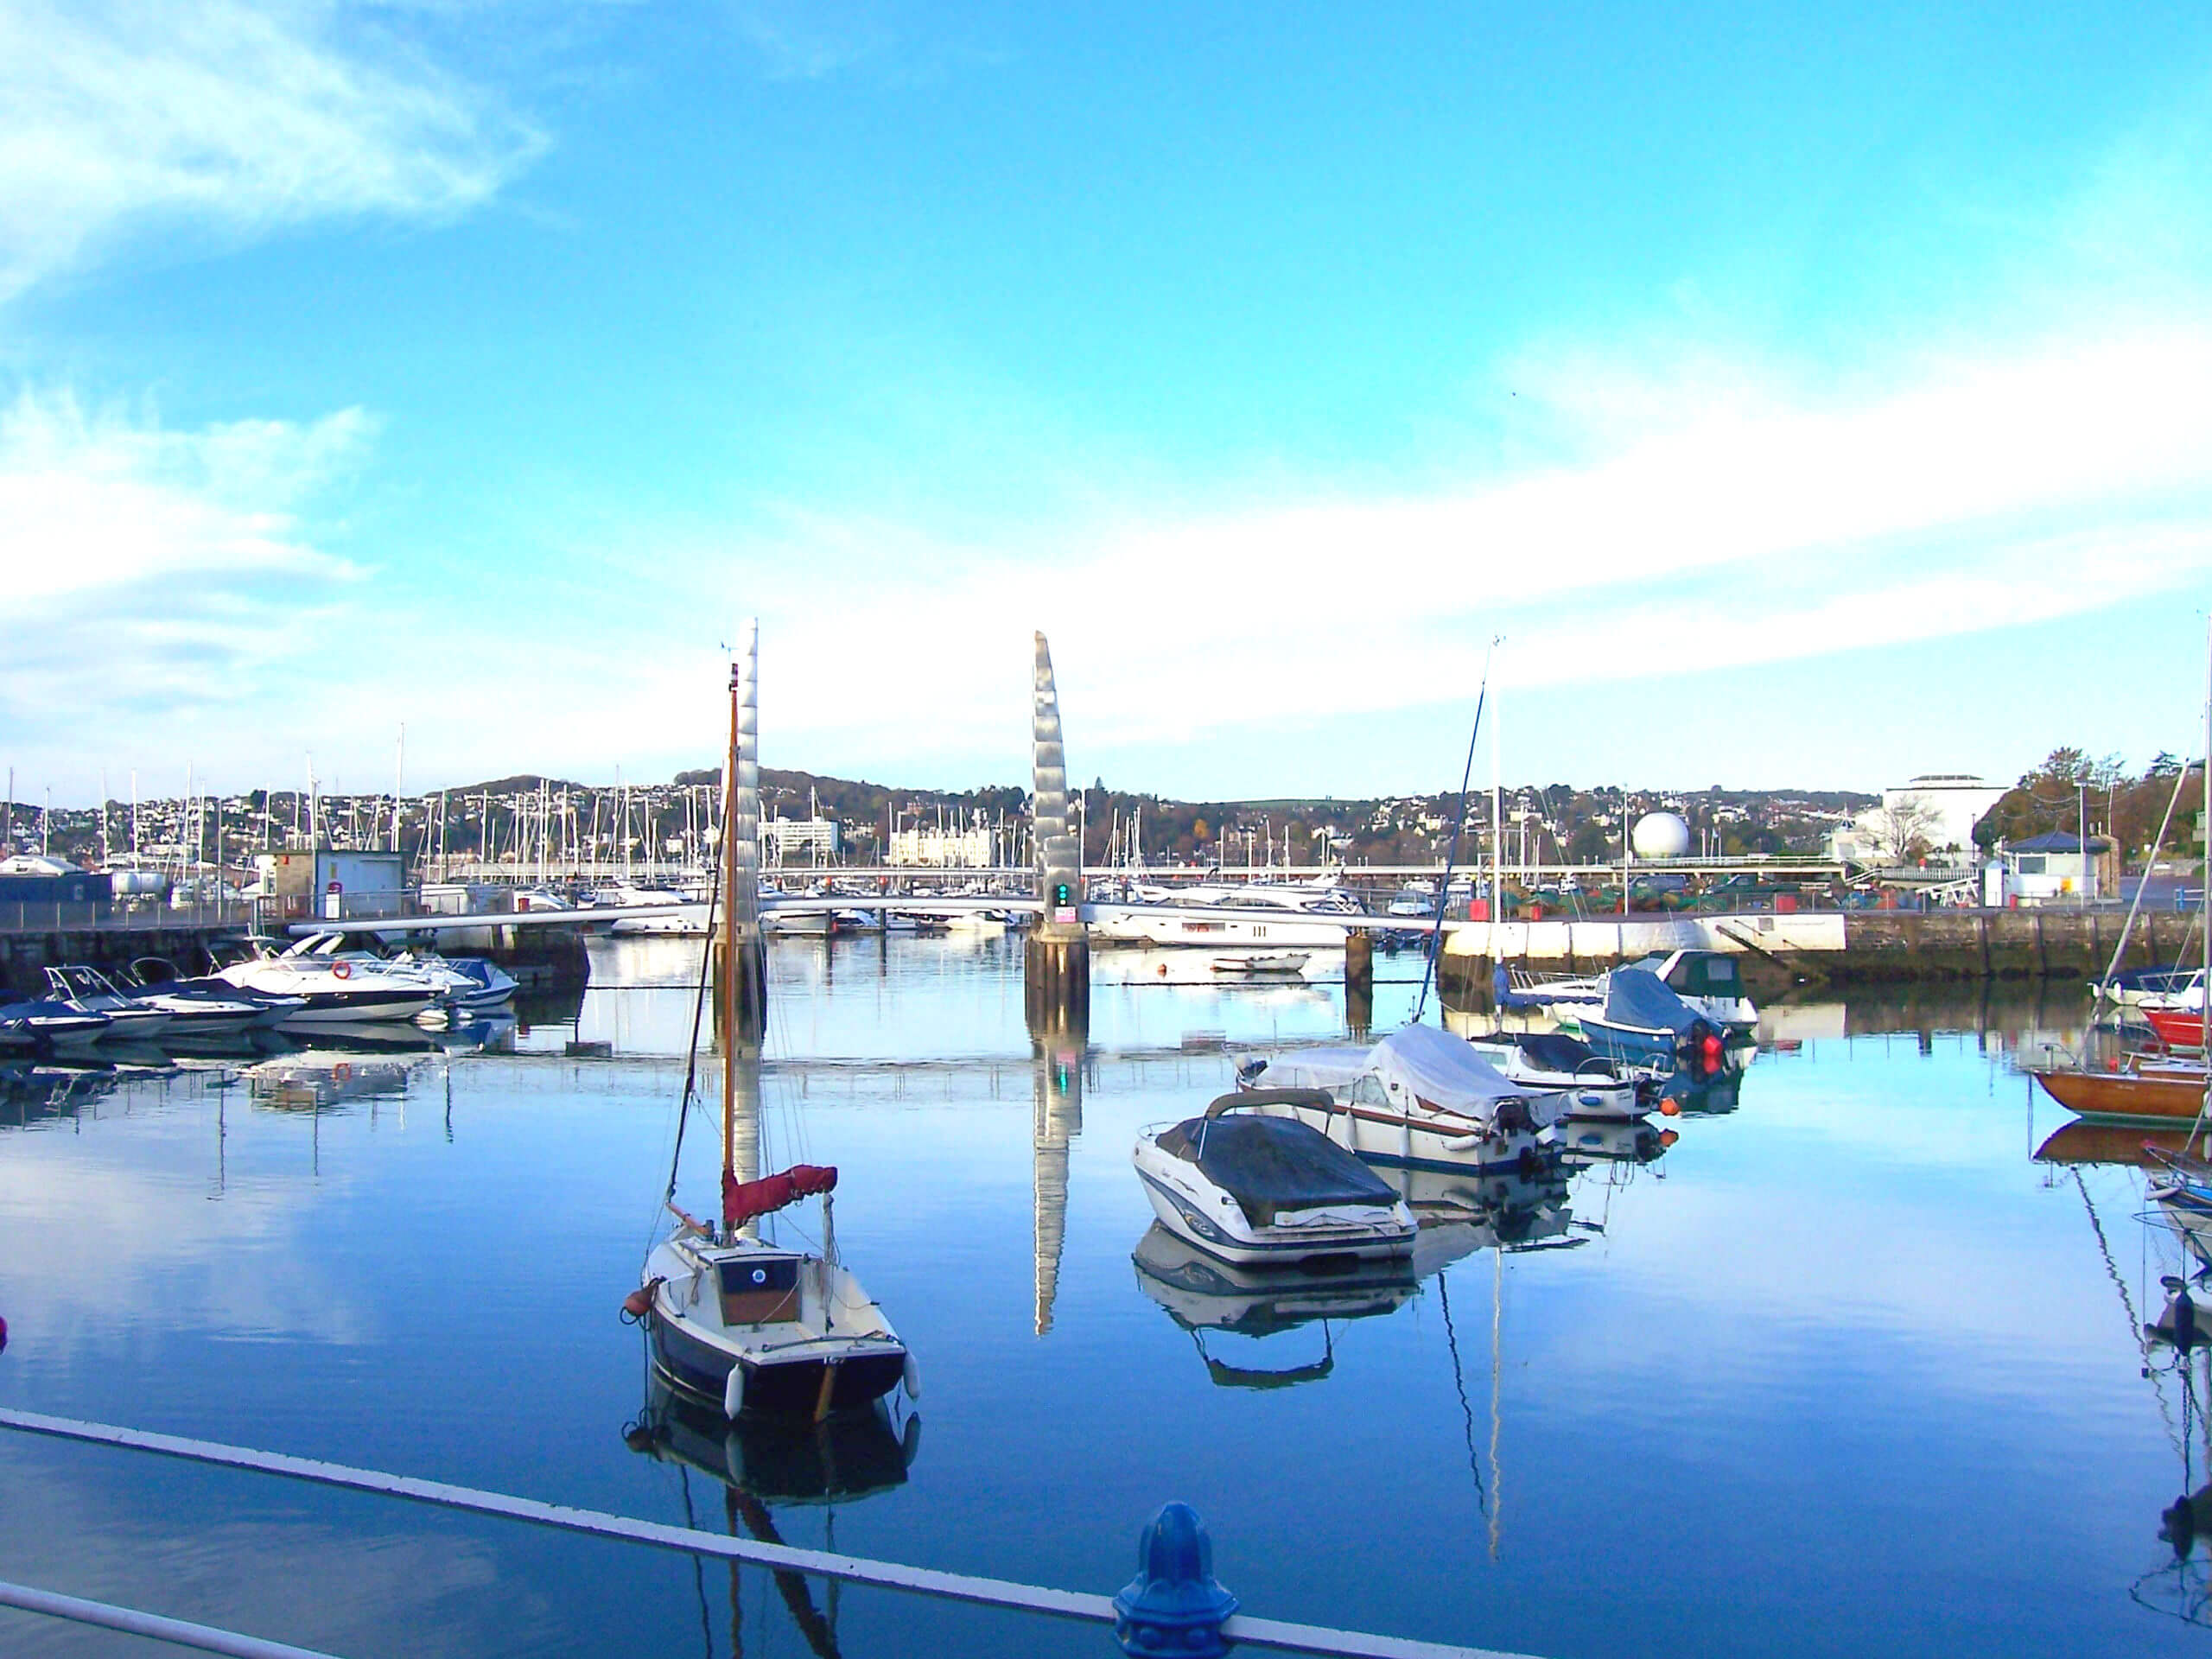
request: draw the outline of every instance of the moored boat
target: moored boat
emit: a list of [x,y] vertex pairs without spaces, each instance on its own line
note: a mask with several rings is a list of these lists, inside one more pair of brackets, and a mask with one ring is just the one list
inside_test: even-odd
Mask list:
[[2194,1120],[2205,1106],[2208,1080],[2203,1065],[2177,1062],[2162,1062],[2131,1056],[2104,1072],[2071,1065],[2024,1068],[2056,1102],[2082,1117]]
[[1313,1090],[1242,1090],[1216,1098],[1201,1116],[1141,1132],[1131,1157],[1149,1202],[1163,1226],[1197,1248],[1230,1263],[1300,1266],[1401,1256],[1411,1252],[1414,1218],[1395,1189],[1333,1141],[1297,1117],[1268,1116],[1267,1108],[1329,1108],[1328,1096]]

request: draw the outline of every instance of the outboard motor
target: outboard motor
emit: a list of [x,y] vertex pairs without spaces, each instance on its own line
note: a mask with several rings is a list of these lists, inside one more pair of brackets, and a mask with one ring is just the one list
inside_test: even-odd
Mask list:
[[2184,1281],[2175,1275],[2164,1275],[2160,1282],[2169,1294],[2167,1303],[2157,1321],[2145,1329],[2147,1338],[2170,1344],[2183,1354],[2211,1339],[2201,1327],[2196,1308]]

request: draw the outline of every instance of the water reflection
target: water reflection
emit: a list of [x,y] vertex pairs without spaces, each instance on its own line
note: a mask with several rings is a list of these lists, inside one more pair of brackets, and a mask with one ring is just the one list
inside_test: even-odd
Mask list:
[[[1363,1263],[1338,1274],[1238,1267],[1206,1255],[1155,1221],[1141,1237],[1132,1256],[1139,1287],[1192,1336],[1211,1382],[1217,1387],[1270,1389],[1321,1380],[1333,1370],[1335,1325],[1392,1313],[1416,1295],[1416,1272],[1409,1258]],[[1220,1332],[1263,1340],[1319,1322],[1323,1350],[1319,1359],[1267,1366],[1231,1364],[1207,1350],[1207,1332]]]
[[[677,1395],[654,1375],[643,1410],[622,1431],[629,1449],[678,1469],[686,1526],[699,1526],[690,1480],[695,1471],[722,1487],[725,1524],[730,1535],[780,1546],[792,1542],[779,1523],[775,1510],[819,1510],[822,1518],[820,1548],[835,1551],[835,1512],[840,1507],[904,1484],[920,1447],[921,1421],[914,1413],[896,1419],[883,1401],[811,1424],[742,1417],[734,1422],[718,1411]],[[838,1659],[839,1589],[835,1580],[824,1583],[820,1601],[810,1579],[797,1572],[774,1571],[771,1575],[790,1620],[817,1659]],[[742,1568],[734,1560],[728,1565],[727,1617],[729,1652],[744,1653]],[[703,1632],[710,1630],[711,1613],[704,1561],[694,1557],[694,1580]]]
[[1037,1039],[1033,1065],[1033,1319],[1035,1334],[1040,1337],[1051,1331],[1065,1236],[1071,1142],[1082,1130],[1083,1050],[1079,1039],[1064,1036]]

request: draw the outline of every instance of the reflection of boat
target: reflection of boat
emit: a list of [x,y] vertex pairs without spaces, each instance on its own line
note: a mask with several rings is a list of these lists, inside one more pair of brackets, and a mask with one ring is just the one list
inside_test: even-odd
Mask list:
[[1516,1085],[1481,1058],[1467,1043],[1433,1027],[1414,1026],[1389,1034],[1370,1047],[1336,1046],[1299,1049],[1248,1063],[1238,1071],[1240,1086],[1320,1092],[1325,1098],[1316,1105],[1274,1109],[1299,1116],[1368,1161],[1452,1171],[1541,1161],[1535,1135],[1563,1116],[1566,1103],[1559,1092]]
[[624,1433],[632,1449],[696,1469],[758,1499],[779,1503],[840,1503],[903,1484],[920,1444],[920,1419],[911,1412],[897,1425],[881,1402],[807,1425],[747,1414],[734,1420],[676,1391],[657,1375],[652,1380],[645,1409]]
[[1212,1101],[1202,1116],[1140,1133],[1132,1158],[1148,1199],[1162,1224],[1197,1247],[1233,1263],[1295,1263],[1405,1255],[1411,1248],[1414,1221],[1391,1186],[1328,1136],[1295,1116],[1270,1116],[1272,1110],[1299,1113],[1331,1109],[1327,1096],[1311,1090],[1271,1090],[1231,1093]]
[[2077,1119],[2065,1124],[2048,1136],[2033,1155],[2036,1162],[2062,1165],[2125,1165],[2142,1167],[2152,1164],[2152,1150],[2182,1151],[2190,1137],[2189,1130],[2135,1127],[2115,1123]]
[[257,1105],[277,1110],[325,1110],[350,1101],[404,1098],[410,1077],[418,1062],[342,1052],[316,1051],[290,1054],[251,1066],[246,1073],[251,1096]]
[[[623,1432],[626,1445],[684,1472],[685,1518],[693,1526],[688,1473],[695,1470],[723,1487],[727,1522],[733,1536],[741,1524],[763,1544],[785,1545],[770,1504],[821,1509],[826,1548],[835,1549],[835,1511],[842,1504],[902,1485],[920,1446],[920,1419],[910,1414],[897,1431],[880,1402],[808,1426],[727,1416],[689,1401],[656,1377],[649,1387],[646,1408]],[[816,1659],[838,1659],[836,1586],[830,1586],[824,1607],[817,1606],[807,1577],[785,1569],[772,1573],[780,1598]],[[743,1651],[738,1632],[742,1607],[737,1563],[730,1563],[730,1625],[733,1652]],[[698,1580],[702,1621],[706,1615],[704,1578]]]
[[[1404,1257],[1354,1264],[1344,1272],[1316,1273],[1239,1267],[1209,1255],[1156,1221],[1141,1237],[1132,1257],[1139,1287],[1194,1338],[1212,1382],[1223,1387],[1277,1388],[1326,1376],[1333,1365],[1333,1323],[1388,1314],[1411,1300],[1417,1289],[1411,1262]],[[1207,1351],[1205,1335],[1211,1331],[1249,1338],[1267,1338],[1317,1322],[1324,1323],[1324,1351],[1320,1360],[1286,1369],[1233,1366]]]
[[1646,1119],[1613,1120],[1593,1118],[1576,1118],[1560,1125],[1554,1134],[1557,1142],[1569,1160],[1622,1162],[1641,1164],[1656,1160],[1675,1141],[1676,1131],[1655,1128]]

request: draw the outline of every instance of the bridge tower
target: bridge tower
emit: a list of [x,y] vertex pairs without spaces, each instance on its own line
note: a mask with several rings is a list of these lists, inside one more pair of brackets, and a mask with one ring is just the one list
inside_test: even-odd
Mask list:
[[1066,769],[1056,686],[1047,640],[1041,632],[1036,634],[1033,693],[1033,826],[1039,871],[1040,920],[1027,937],[1024,954],[1026,1009],[1029,1032],[1037,1039],[1087,1032],[1090,998],[1089,940],[1080,908],[1083,902],[1080,848],[1069,829]]

